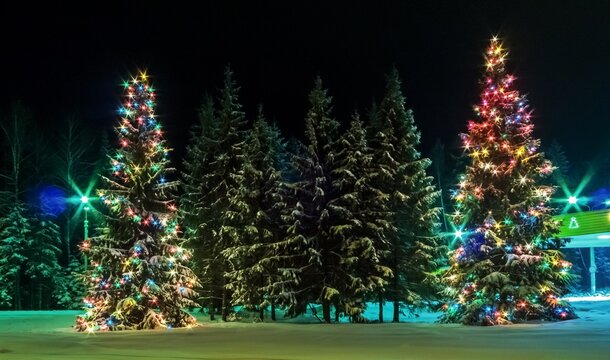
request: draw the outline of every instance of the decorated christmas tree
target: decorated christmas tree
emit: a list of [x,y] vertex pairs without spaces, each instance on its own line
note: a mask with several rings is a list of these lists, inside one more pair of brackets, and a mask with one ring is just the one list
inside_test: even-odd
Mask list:
[[178,181],[169,181],[168,174],[175,170],[169,167],[168,149],[163,138],[163,131],[155,113],[155,95],[153,87],[148,84],[146,73],[141,74],[125,84],[124,102],[119,111],[121,118],[116,129],[119,147],[114,153],[109,155],[112,169],[111,176],[103,177],[107,186],[99,191],[99,198],[107,208],[106,226],[97,237],[86,240],[81,246],[91,261],[85,278],[88,283],[88,293],[85,298],[86,314],[77,319],[77,330],[84,331],[136,329],[191,326],[195,324],[195,318],[185,312],[183,308],[195,305],[191,299],[196,295],[192,289],[199,285],[197,278],[186,265],[191,254],[183,246],[180,226],[177,220],[177,208],[172,192],[178,185]]
[[456,203],[453,219],[458,247],[453,251],[450,259],[451,265],[444,278],[447,285],[445,292],[452,300],[447,304],[442,321],[478,325],[492,325],[526,321],[531,319],[550,320],[563,320],[575,317],[572,308],[559,299],[570,280],[570,263],[565,261],[560,249],[562,241],[555,237],[559,225],[551,217],[552,209],[547,205],[554,190],[552,186],[542,185],[542,179],[552,173],[553,166],[538,150],[541,142],[533,137],[532,111],[527,104],[527,99],[514,88],[515,77],[505,71],[506,50],[498,39],[493,38],[485,56],[486,69],[482,82],[481,102],[474,108],[478,120],[468,122],[468,132],[462,135],[464,151],[469,155],[470,163],[452,195]]

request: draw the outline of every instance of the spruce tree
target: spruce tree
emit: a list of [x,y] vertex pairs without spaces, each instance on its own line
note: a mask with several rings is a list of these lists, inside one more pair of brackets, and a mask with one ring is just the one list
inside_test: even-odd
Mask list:
[[[393,272],[385,293],[379,293],[380,308],[385,298],[393,301],[393,322],[399,322],[401,302],[411,308],[423,306],[426,298],[433,296],[433,277],[431,273],[437,268],[442,249],[437,234],[437,229],[440,209],[436,205],[439,194],[433,184],[433,178],[425,174],[431,160],[422,157],[417,148],[420,142],[420,134],[415,124],[412,111],[405,109],[405,100],[402,94],[398,71],[394,68],[387,80],[386,93],[377,111],[372,142],[375,152],[374,162],[378,168],[375,185],[383,192],[387,207],[391,215],[390,221],[392,225],[387,233],[390,248],[384,262]],[[383,321],[381,310],[379,321]]]
[[306,142],[293,158],[293,163],[298,179],[292,186],[296,202],[283,217],[287,224],[285,241],[277,246],[278,255],[283,263],[279,265],[283,280],[276,284],[283,297],[282,302],[287,308],[287,315],[294,316],[304,312],[309,303],[322,303],[323,321],[331,322],[331,303],[338,303],[339,293],[333,282],[333,278],[340,265],[341,260],[338,254],[340,243],[330,232],[331,222],[333,218],[328,207],[328,202],[333,199],[334,193],[331,176],[334,166],[335,148],[338,137],[338,122],[330,116],[331,98],[323,87],[321,79],[317,78],[313,89],[309,95],[309,109],[306,116]]
[[30,220],[27,215],[25,205],[17,200],[6,217],[1,219],[0,226],[0,306],[9,306],[16,310],[22,310],[22,289],[23,277],[28,259],[28,250],[32,235],[32,228]]
[[540,182],[553,171],[553,166],[538,150],[541,142],[533,137],[532,111],[527,104],[527,99],[514,88],[515,77],[506,72],[504,64],[507,52],[499,40],[494,37],[485,55],[486,70],[482,81],[481,103],[474,107],[477,119],[468,123],[468,132],[462,135],[464,149],[470,158],[470,163],[453,195],[456,202],[453,220],[458,232],[459,247],[454,250],[450,259],[451,265],[445,276],[447,287],[445,292],[451,298],[442,321],[477,325],[493,325],[537,319],[549,320],[574,318],[571,306],[560,300],[570,279],[569,271],[571,264],[565,261],[560,249],[562,241],[555,237],[559,226],[551,217],[552,209],[547,205],[554,189]]
[[238,218],[239,224],[237,228],[239,241],[223,251],[223,254],[234,267],[227,273],[228,287],[232,292],[234,305],[241,305],[250,310],[258,310],[260,319],[263,320],[264,310],[267,306],[275,304],[273,293],[269,291],[271,286],[278,278],[277,270],[273,265],[273,244],[283,239],[282,234],[280,214],[284,206],[283,195],[280,188],[285,166],[285,147],[278,129],[270,125],[259,110],[259,114],[247,138],[244,151],[244,162],[238,195],[232,199],[236,208],[241,210]]
[[216,229],[214,238],[219,255],[223,286],[221,304],[223,321],[227,321],[231,306],[231,291],[227,283],[226,274],[235,268],[223,253],[223,251],[241,242],[240,234],[243,206],[239,198],[240,184],[243,178],[244,156],[244,151],[246,132],[246,119],[238,96],[239,88],[234,80],[231,68],[226,68],[224,86],[219,99],[219,107],[217,113],[219,128],[218,138],[219,142],[219,154],[211,164],[213,173],[218,175],[219,185],[214,188],[211,194],[215,201],[211,206],[214,212],[220,216],[219,221],[220,227]]
[[376,169],[372,151],[367,142],[366,131],[357,113],[351,122],[350,127],[341,137],[338,143],[338,152],[336,156],[336,166],[332,172],[334,193],[338,194],[336,198],[331,200],[328,205],[333,215],[330,233],[341,244],[337,252],[340,256],[340,263],[334,276],[335,287],[340,292],[340,305],[346,315],[353,321],[362,321],[368,294],[380,292],[386,285],[392,270],[382,264],[382,260],[388,249],[388,244],[385,237],[387,230],[390,226],[383,193],[376,188],[374,182]]
[[61,273],[61,267],[59,264],[59,258],[61,251],[62,240],[59,226],[52,221],[40,214],[31,217],[32,231],[28,244],[28,258],[25,273],[30,279],[31,308],[40,310],[49,306],[54,285],[54,277]]
[[75,310],[83,307],[83,303],[82,298],[86,291],[84,283],[81,274],[83,271],[83,265],[79,258],[72,256],[67,266],[62,268],[60,273],[55,274],[53,277],[53,296],[55,308],[62,309]]
[[167,176],[174,171],[169,165],[168,155],[170,151],[166,146],[161,125],[155,113],[156,106],[154,88],[148,83],[146,73],[141,74],[125,84],[124,104],[120,109],[120,120],[115,129],[118,137],[119,148],[109,156],[112,168],[110,176],[103,176],[106,186],[98,190],[99,198],[107,208],[106,227],[101,230],[101,234],[85,242],[81,247],[88,253],[90,261],[89,269],[83,276],[88,284],[88,295],[84,298],[86,314],[77,319],[77,330],[84,331],[183,327],[195,324],[195,319],[182,309],[195,305],[192,299],[196,294],[193,289],[198,286],[197,276],[186,266],[191,254],[185,247],[177,217],[177,206],[172,192],[179,185],[179,181],[171,181]]
[[[195,259],[200,277],[205,280],[203,292],[210,300],[211,314],[217,309],[221,309],[223,322],[228,320],[231,304],[231,293],[224,275],[233,270],[233,265],[222,252],[240,242],[240,222],[243,208],[238,200],[241,179],[243,175],[245,131],[246,119],[239,100],[239,89],[234,81],[232,70],[228,66],[225,71],[224,85],[221,91],[216,111],[211,112],[211,106],[204,107],[205,113],[201,120],[213,124],[208,135],[202,140],[199,148],[202,156],[196,166],[198,173],[190,173],[187,181],[193,190],[187,189],[187,197],[197,197],[188,208],[193,208],[193,218],[188,220],[192,230],[191,243],[195,250]],[[198,156],[193,147],[189,156],[191,164],[195,162]],[[187,172],[191,171],[187,165]]]
[[195,124],[191,130],[191,139],[187,149],[184,162],[183,183],[183,195],[181,199],[181,212],[184,220],[185,230],[185,236],[194,253],[193,263],[195,271],[199,276],[201,284],[199,290],[201,306],[207,306],[211,321],[215,319],[215,313],[222,305],[220,301],[224,287],[223,276],[217,263],[221,261],[220,254],[216,246],[214,237],[215,231],[219,226],[219,214],[214,211],[211,206],[214,202],[211,193],[218,183],[217,174],[212,171],[211,163],[215,160],[218,153],[218,129],[215,115],[214,100],[206,96],[198,113],[199,123]]

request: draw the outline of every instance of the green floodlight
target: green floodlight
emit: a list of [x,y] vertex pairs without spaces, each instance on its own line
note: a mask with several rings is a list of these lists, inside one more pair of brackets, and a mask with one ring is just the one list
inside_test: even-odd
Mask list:
[[[80,198],[81,203],[86,204],[90,203],[89,202],[89,200],[88,196],[84,195]],[[88,208],[86,205],[85,210],[88,210]]]
[[591,180],[594,174],[593,170],[589,170],[574,190],[570,190],[564,180],[559,181],[560,188],[563,190],[565,197],[554,199],[556,201],[564,204],[561,214],[569,213],[572,208],[577,212],[581,212],[583,210],[581,206],[587,208],[589,207],[585,204],[589,199],[580,195]]
[[444,236],[445,236],[448,242],[447,244],[450,249],[456,248],[456,245],[464,240],[464,237],[468,235],[469,232],[464,229],[465,225],[463,224],[459,225],[451,224],[450,225],[452,229],[448,232],[446,232]]

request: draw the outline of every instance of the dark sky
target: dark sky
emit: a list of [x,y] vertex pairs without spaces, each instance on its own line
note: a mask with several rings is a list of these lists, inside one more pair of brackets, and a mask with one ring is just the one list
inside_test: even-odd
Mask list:
[[139,3],[125,0],[121,5],[92,5],[40,7],[30,5],[17,8],[0,5],[2,83],[0,87],[0,112],[5,113],[11,99],[21,99],[48,128],[66,114],[76,112],[94,131],[107,131],[115,122],[121,81],[139,68],[147,68],[158,91],[159,110],[171,141],[180,154],[185,144],[188,127],[195,121],[197,108],[205,92],[215,94],[222,81],[223,67],[230,63],[242,88],[242,99],[250,116],[261,101],[269,118],[279,123],[285,134],[300,136],[308,93],[317,74],[321,75],[335,101],[335,115],[345,123],[353,109],[366,110],[373,98],[380,99],[383,93],[384,76],[394,64],[402,74],[408,106],[414,109],[417,122],[423,134],[424,150],[430,149],[436,138],[448,143],[456,141],[458,132],[463,131],[478,95],[478,82],[482,68],[482,54],[491,35],[499,34],[510,49],[508,66],[519,79],[518,88],[528,94],[536,115],[537,135],[547,144],[555,138],[563,145],[572,162],[607,155],[610,126],[610,7],[602,1],[484,1],[415,1],[325,2],[284,0],[280,2],[222,1],[198,6],[176,1],[164,1],[164,5],[154,5],[155,1]]

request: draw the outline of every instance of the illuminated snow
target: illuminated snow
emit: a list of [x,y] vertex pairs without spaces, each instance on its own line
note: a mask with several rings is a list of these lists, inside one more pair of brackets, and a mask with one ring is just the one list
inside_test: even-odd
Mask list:
[[[581,319],[562,322],[525,324],[510,326],[484,327],[470,327],[458,325],[444,325],[433,323],[438,314],[424,314],[417,318],[407,318],[408,322],[397,324],[312,324],[315,318],[295,320],[276,323],[242,323],[203,322],[200,328],[89,334],[77,333],[70,329],[77,311],[0,312],[0,359],[21,360],[49,359],[54,360],[77,359],[81,360],[144,359],[150,360],[183,359],[199,359],[332,360],[441,359],[495,359],[554,359],[607,359],[610,350],[610,302],[599,301],[591,302],[582,301],[574,304]],[[378,310],[372,305],[370,312]]]

